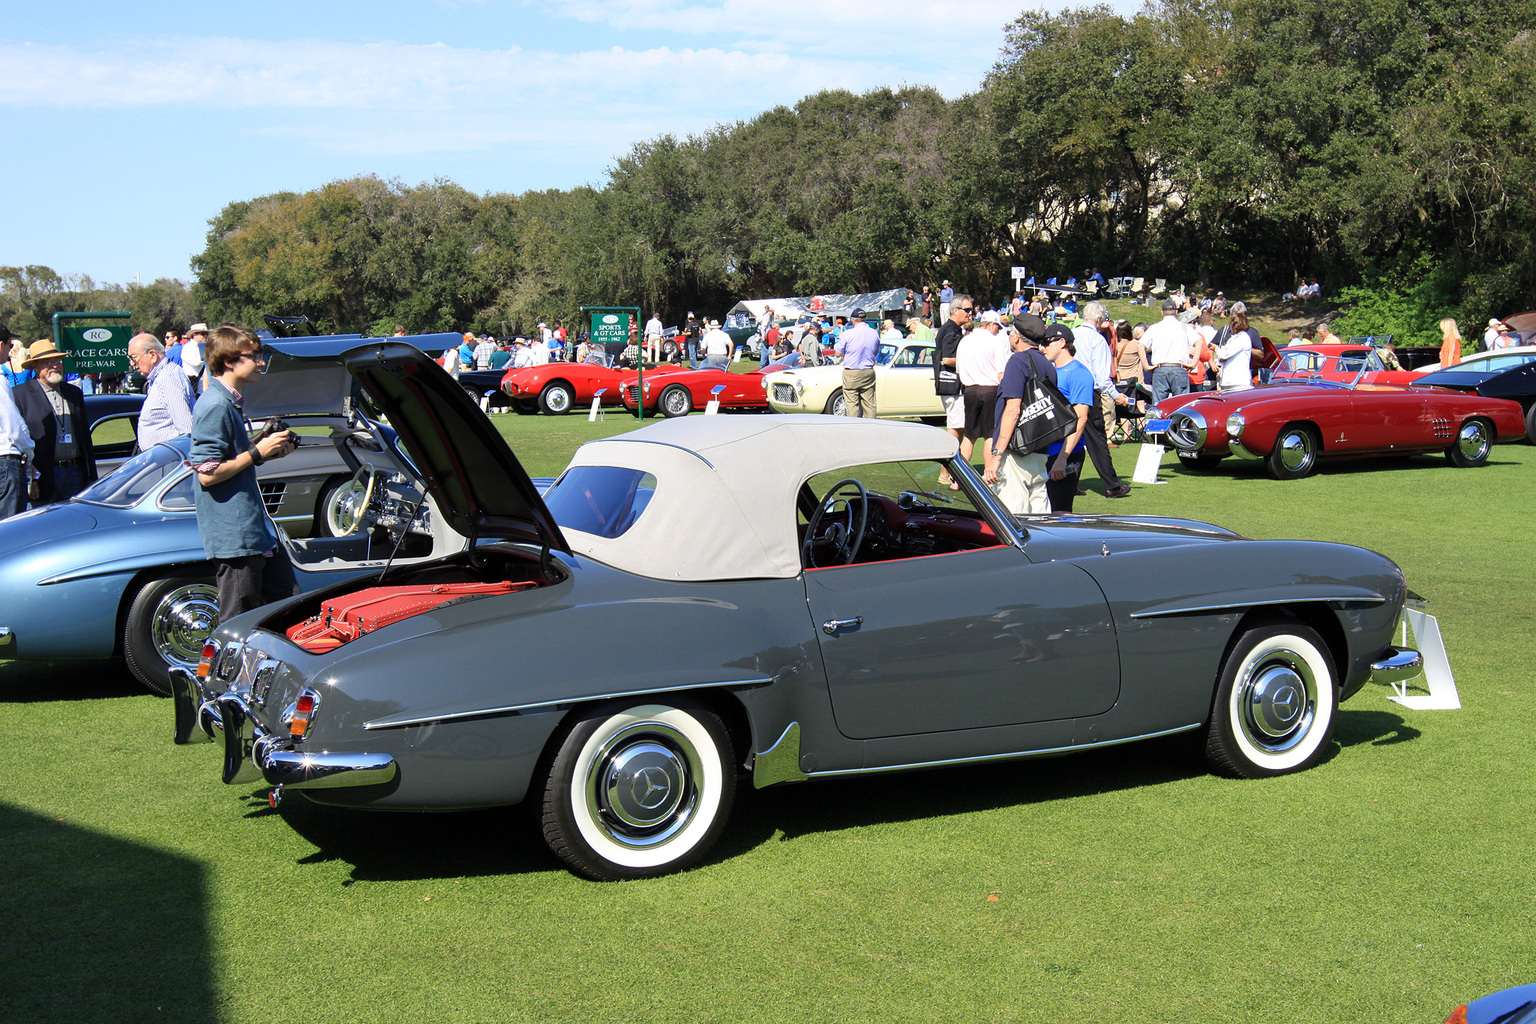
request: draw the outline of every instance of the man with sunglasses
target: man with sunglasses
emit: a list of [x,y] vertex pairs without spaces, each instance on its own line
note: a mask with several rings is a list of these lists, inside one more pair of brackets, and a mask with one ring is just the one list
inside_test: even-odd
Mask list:
[[[965,410],[962,384],[956,370],[956,358],[960,342],[970,330],[975,318],[974,298],[965,294],[955,294],[949,306],[949,316],[936,333],[934,354],[935,389],[945,409],[946,429],[960,442],[965,426]],[[959,488],[944,472],[939,480],[942,485]]]
[[266,363],[259,340],[251,330],[225,325],[212,331],[205,356],[211,379],[194,410],[189,461],[195,467],[199,485],[195,493],[198,526],[207,556],[215,563],[220,621],[224,621],[247,610],[298,593],[292,565],[263,506],[255,469],[268,459],[284,457],[295,449],[297,441],[287,429],[266,434],[253,443],[245,427],[242,392],[264,371]]

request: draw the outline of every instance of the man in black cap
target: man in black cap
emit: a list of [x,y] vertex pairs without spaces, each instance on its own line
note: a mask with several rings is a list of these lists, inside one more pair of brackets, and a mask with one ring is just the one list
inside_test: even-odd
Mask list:
[[1056,384],[1057,368],[1039,349],[1051,328],[1060,333],[1070,333],[1058,325],[1047,326],[1040,318],[1031,314],[1025,314],[1015,319],[1010,338],[1013,353],[1006,364],[997,395],[997,422],[992,443],[986,450],[984,481],[991,485],[1004,505],[1014,514],[1047,514],[1051,511],[1047,485],[1049,473],[1045,454],[1020,455],[1008,450],[1021,411],[1026,382],[1037,376]]

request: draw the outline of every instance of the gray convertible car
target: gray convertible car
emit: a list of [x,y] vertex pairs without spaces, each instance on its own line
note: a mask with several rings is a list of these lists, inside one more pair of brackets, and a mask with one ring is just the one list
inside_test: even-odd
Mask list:
[[[1304,770],[1327,752],[1338,706],[1371,679],[1405,678],[1417,671],[1418,653],[1390,645],[1407,587],[1399,567],[1376,552],[1332,543],[1249,540],[1212,525],[1170,519],[1010,516],[942,431],[916,424],[819,416],[686,417],[586,444],[542,498],[492,425],[431,360],[407,346],[381,341],[336,354],[392,423],[427,483],[432,520],[465,539],[463,550],[351,580],[231,619],[210,636],[197,671],[174,670],[177,742],[220,741],[225,781],[352,807],[441,810],[534,802],[547,844],[576,871],[601,880],[657,875],[697,863],[724,830],[737,787],[1075,752],[1177,733],[1200,733],[1214,769],[1244,778]],[[962,489],[938,486],[946,468]]]

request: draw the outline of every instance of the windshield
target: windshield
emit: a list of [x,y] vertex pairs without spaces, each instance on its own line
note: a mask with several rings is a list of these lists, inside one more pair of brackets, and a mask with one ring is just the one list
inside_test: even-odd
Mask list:
[[152,449],[134,456],[109,475],[97,481],[76,496],[76,500],[115,507],[131,507],[170,476],[187,466],[181,452],[168,444],[157,444]]

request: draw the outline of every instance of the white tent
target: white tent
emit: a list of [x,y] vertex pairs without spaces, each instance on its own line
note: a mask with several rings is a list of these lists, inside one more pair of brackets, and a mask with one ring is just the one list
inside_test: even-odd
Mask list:
[[[826,317],[851,314],[855,309],[861,309],[870,314],[881,314],[904,309],[907,289],[897,288],[876,292],[846,295],[842,294],[746,300],[738,302],[727,314],[746,311],[756,320],[763,315],[765,308],[771,307],[779,319],[798,319],[819,314]],[[813,310],[811,305],[819,298],[821,308]]]

